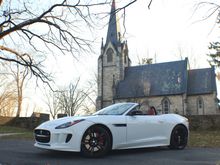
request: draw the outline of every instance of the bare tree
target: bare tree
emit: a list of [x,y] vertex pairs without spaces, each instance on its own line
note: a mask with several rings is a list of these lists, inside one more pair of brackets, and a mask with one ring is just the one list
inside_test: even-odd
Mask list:
[[216,22],[219,22],[220,10],[220,3],[216,1],[214,2],[210,0],[205,0],[207,1],[204,1],[197,3],[195,10],[195,12],[196,12],[203,8],[206,8],[206,12],[207,10],[206,14],[205,12],[203,18],[200,20],[198,21],[203,21],[208,19],[212,16],[216,14],[217,14],[216,20],[218,21]]
[[45,102],[48,108],[48,110],[52,118],[55,119],[57,115],[57,114],[61,112],[60,105],[60,98],[61,100],[60,94],[62,93],[58,92],[49,91],[49,93],[45,94],[46,98]]
[[[61,1],[54,0],[50,3],[46,1],[38,5],[39,1],[28,0],[6,0],[1,4],[0,15],[0,51],[1,49],[0,60],[6,61],[19,64],[28,68],[31,73],[42,80],[43,82],[48,83],[52,80],[48,73],[43,70],[42,63],[46,57],[45,56],[45,51],[51,54],[58,52],[64,54],[71,52],[76,59],[78,53],[84,51],[91,50],[91,41],[84,37],[80,27],[85,26],[89,29],[93,28],[97,24],[94,20],[100,13],[94,10],[94,8],[111,3],[111,0],[105,0],[93,3],[92,1],[87,2],[78,0],[74,1],[65,0]],[[126,10],[124,9],[138,0],[130,0],[123,6],[119,8],[116,12],[120,10]],[[17,43],[21,43],[21,45],[25,45],[25,49],[20,48],[18,49]],[[31,55],[26,51],[30,49],[33,51],[35,55]],[[102,12],[99,18],[103,18],[103,15],[107,12]],[[39,61],[39,53],[41,57]]]
[[199,63],[197,58],[198,58],[195,54],[192,47],[190,49],[187,53],[184,48],[180,45],[178,45],[177,52],[175,55],[178,59],[183,60],[186,58],[190,59],[189,60],[190,68],[193,69],[193,68],[197,68],[199,67]]
[[[216,23],[219,24],[220,24],[220,5],[219,1],[206,0],[206,1],[199,2],[196,7],[195,12],[198,12],[199,9],[204,8],[205,8],[207,12],[206,12],[201,20],[198,21],[203,21],[209,19],[213,16],[216,16]],[[210,52],[207,56],[210,58],[209,61],[208,61],[210,65],[216,67],[214,68],[219,68],[220,66],[220,42],[218,41],[216,42],[211,42],[209,46],[208,47],[210,51]],[[219,71],[217,74],[217,78],[219,79]]]
[[71,83],[68,87],[68,88],[61,91],[60,100],[60,106],[63,111],[70,116],[73,116],[80,108],[81,107],[84,100],[87,97],[83,90],[79,89],[79,84],[80,80],[79,78],[75,84],[73,84]]
[[15,93],[15,89],[13,87],[13,83],[11,82],[12,83],[7,83],[7,85],[2,85],[2,84],[0,85],[1,89],[0,96],[0,116],[14,116],[15,112],[16,104],[17,97]]
[[15,116],[19,117],[21,113],[22,109],[23,95],[24,84],[26,77],[27,79],[28,73],[26,68],[24,71],[20,71],[19,66],[17,63],[17,72],[16,77],[17,75],[16,80],[17,88],[18,104],[17,115]]
[[140,59],[138,55],[138,63],[139,65],[152,64],[153,62],[153,58],[142,58]]
[[22,109],[23,95],[25,80],[27,79],[28,73],[27,68],[24,68],[23,71],[17,63],[15,67],[16,68],[12,68],[11,66],[12,77],[13,75],[16,84],[17,100],[17,110],[16,117],[19,117],[21,113]]
[[84,101],[82,106],[82,110],[85,112],[83,113],[90,114],[96,111],[96,99],[98,94],[96,93],[98,92],[97,89],[98,77],[97,73],[94,73],[92,78],[91,79],[87,81],[85,89],[90,89],[85,91],[87,91],[87,93],[85,93],[87,96]]
[[56,117],[58,113],[61,113],[66,114],[70,116],[74,116],[76,112],[80,111],[80,113],[89,113],[92,111],[94,111],[96,94],[95,91],[96,91],[93,82],[90,81],[88,86],[87,86],[83,89],[80,88],[80,79],[79,79],[74,83],[70,83],[69,86],[63,88],[56,91],[50,91],[45,94],[46,97],[45,102],[48,108],[49,113],[51,114],[52,118]]
[[90,111],[90,109],[91,108],[89,108],[92,104],[94,107],[95,103],[94,99],[96,98],[96,93],[94,97],[94,86],[92,86],[84,87],[83,90],[81,86],[80,88],[80,79],[79,79],[74,83],[70,83],[68,87],[58,91],[59,93],[60,91],[59,98],[59,107],[61,111],[69,115],[69,116],[73,116],[74,114],[80,110],[86,112]]
[[15,115],[16,103],[17,98],[16,93],[16,88],[14,84],[14,82],[8,74],[5,63],[1,62],[0,65],[0,115],[3,116],[13,116]]
[[21,66],[16,63],[17,64],[11,64],[11,65],[5,62],[1,62],[0,65],[3,66],[0,72],[1,73],[4,75],[5,83],[5,84],[10,86],[12,87],[5,90],[11,91],[12,88],[13,90],[13,95],[17,96],[16,97],[15,104],[16,102],[17,109],[16,116],[19,117],[21,113],[22,109],[23,96],[24,88],[25,84],[27,83],[28,73],[27,68]]

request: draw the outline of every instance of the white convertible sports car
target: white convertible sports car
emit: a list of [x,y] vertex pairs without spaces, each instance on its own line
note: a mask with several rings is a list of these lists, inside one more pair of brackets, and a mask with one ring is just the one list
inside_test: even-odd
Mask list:
[[172,149],[183,149],[187,145],[188,137],[188,119],[179,115],[175,114],[149,115],[144,114],[139,108],[141,107],[136,103],[118,103],[105,108],[90,116],[78,117],[67,117],[46,122],[37,127],[34,132],[35,136],[35,146],[39,148],[51,150],[81,152],[84,156],[91,157],[96,157],[104,155],[111,150],[122,149],[138,148],[162,146],[167,146]]

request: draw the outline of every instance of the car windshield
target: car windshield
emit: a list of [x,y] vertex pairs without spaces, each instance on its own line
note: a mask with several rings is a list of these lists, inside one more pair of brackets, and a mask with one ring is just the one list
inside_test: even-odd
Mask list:
[[117,103],[119,104],[115,104],[102,109],[102,110],[99,111],[93,114],[94,115],[121,115],[123,114],[129,109],[133,106],[134,106],[134,103]]

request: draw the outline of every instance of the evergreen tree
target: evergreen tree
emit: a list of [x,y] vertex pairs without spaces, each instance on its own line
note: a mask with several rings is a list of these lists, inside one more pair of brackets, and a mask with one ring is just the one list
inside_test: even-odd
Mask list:
[[211,58],[209,61],[209,62],[211,66],[219,67],[220,69],[220,42],[213,42],[211,43],[210,44],[209,49],[211,53],[207,55]]

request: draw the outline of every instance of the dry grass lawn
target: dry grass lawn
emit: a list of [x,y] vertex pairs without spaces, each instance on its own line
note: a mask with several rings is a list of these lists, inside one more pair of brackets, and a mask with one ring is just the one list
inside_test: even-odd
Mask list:
[[33,131],[27,129],[14,127],[8,126],[0,126],[0,134],[3,133],[3,134],[6,133],[18,133],[18,134],[7,136],[0,137],[0,138],[5,139],[33,139]]
[[220,130],[216,130],[214,131],[191,131],[190,133],[189,146],[192,147],[220,147]]

